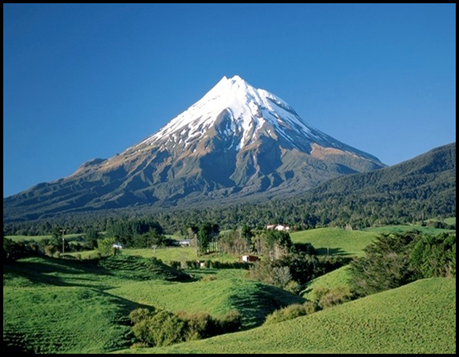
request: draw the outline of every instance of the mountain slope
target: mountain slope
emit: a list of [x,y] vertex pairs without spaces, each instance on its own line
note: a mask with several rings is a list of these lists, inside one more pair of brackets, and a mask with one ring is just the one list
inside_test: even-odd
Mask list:
[[[321,184],[298,197],[285,200],[276,200],[271,204],[276,207],[276,211],[286,222],[297,221],[306,215],[305,224],[313,226],[320,220],[324,222],[333,222],[342,227],[350,222],[354,228],[361,227],[366,227],[376,224],[391,224],[395,222],[411,223],[433,217],[456,217],[456,143],[451,143],[434,149],[402,163],[371,172],[361,173],[335,178]],[[271,203],[259,205],[258,210],[267,210]]]
[[455,142],[431,150],[414,158],[392,166],[376,171],[337,178],[326,182],[311,190],[311,194],[320,194],[325,195],[358,193],[380,193],[389,191],[392,193],[399,192],[405,196],[409,196],[411,192],[421,190],[424,185],[434,183],[438,180],[443,185],[444,178],[448,182],[455,182],[456,162],[456,144]]
[[287,193],[303,192],[327,180],[345,174],[370,171],[386,166],[375,157],[343,143],[312,127],[304,122],[290,105],[276,96],[262,89],[256,89],[239,77],[235,76],[230,79],[223,77],[205,96],[158,131],[120,154],[108,159],[95,159],[82,164],[74,174],[49,183],[42,183],[18,194],[4,199],[4,219],[29,219],[61,212],[70,212],[117,208],[135,205],[173,205],[219,199],[245,197],[264,192],[270,192],[272,196]]

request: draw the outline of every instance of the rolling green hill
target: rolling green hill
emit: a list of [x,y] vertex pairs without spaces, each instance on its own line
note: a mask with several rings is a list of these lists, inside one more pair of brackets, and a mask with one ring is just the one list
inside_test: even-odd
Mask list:
[[61,286],[25,287],[18,289],[14,287],[4,286],[3,291],[3,346],[10,344],[23,351],[32,351],[36,353],[52,354],[57,353],[100,353],[129,346],[130,338],[130,328],[122,318],[128,312],[130,307],[134,308],[132,303],[112,296],[100,290],[77,286]]
[[118,353],[193,353],[206,354],[273,353],[280,354],[289,353],[364,354],[402,354],[407,353],[456,354],[456,280],[449,278],[431,278],[414,282],[396,289],[386,291],[323,310],[316,313],[276,324],[256,328],[251,330],[218,336],[204,340],[183,343],[166,347],[123,350]]
[[363,248],[370,244],[377,235],[378,233],[358,231],[352,231],[336,228],[320,228],[314,229],[291,233],[291,238],[293,243],[311,243],[319,255],[338,255],[361,256],[363,255]]
[[137,283],[126,283],[121,287],[109,290],[110,294],[145,305],[159,307],[173,312],[186,311],[194,313],[203,311],[218,317],[231,310],[238,310],[242,315],[243,329],[251,328],[262,324],[267,315],[280,307],[295,303],[301,303],[305,301],[302,297],[289,293],[284,290],[247,279],[247,270],[227,270],[205,269],[203,274],[213,278],[187,283],[174,283],[166,284],[159,282],[149,282],[149,284]]
[[308,300],[313,300],[314,293],[314,289],[321,288],[327,288],[329,289],[337,287],[344,287],[349,285],[349,281],[350,277],[349,273],[348,266],[346,265],[314,279],[309,282],[300,294],[302,296]]
[[203,280],[189,280],[181,273],[151,258],[119,255],[100,260],[71,260],[40,257],[26,258],[3,265],[3,338],[4,350],[20,352],[29,351],[37,353],[103,353],[129,347],[133,341],[128,319],[129,312],[138,307],[155,306],[173,311],[206,312],[219,316],[230,310],[237,310],[243,315],[243,329],[261,325],[266,316],[276,309],[294,303],[302,303],[304,299],[280,289],[245,279],[246,270],[232,269],[217,271],[210,269],[191,271],[194,276],[214,276]]
[[418,225],[389,225],[391,226],[386,226],[367,228],[362,231],[368,232],[372,232],[380,234],[387,233],[401,233],[409,231],[416,230],[426,234],[438,234],[442,232],[453,232],[456,230],[437,228],[425,227]]

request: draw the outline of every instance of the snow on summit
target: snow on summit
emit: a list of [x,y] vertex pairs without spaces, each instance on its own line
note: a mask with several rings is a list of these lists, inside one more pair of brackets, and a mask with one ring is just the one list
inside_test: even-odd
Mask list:
[[277,135],[281,135],[294,145],[294,141],[287,132],[293,130],[301,136],[311,137],[311,130],[301,119],[291,106],[281,99],[265,90],[255,88],[236,75],[229,79],[225,76],[207,93],[197,102],[172,120],[160,130],[137,145],[138,146],[161,144],[165,142],[179,144],[186,148],[189,143],[203,137],[208,130],[214,126],[220,115],[226,111],[231,119],[231,125],[219,135],[231,136],[234,140],[234,134],[238,133],[239,142],[235,148],[240,149],[252,142],[265,123],[272,126]]

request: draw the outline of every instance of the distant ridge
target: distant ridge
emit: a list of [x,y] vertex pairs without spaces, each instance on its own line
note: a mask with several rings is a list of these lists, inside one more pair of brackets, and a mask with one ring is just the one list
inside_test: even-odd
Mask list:
[[412,159],[403,162],[380,170],[332,179],[311,190],[311,194],[333,195],[336,194],[360,194],[367,193],[382,194],[386,192],[393,194],[397,193],[404,197],[410,197],[414,191],[419,191],[425,186],[439,184],[450,190],[455,187],[456,169],[456,142],[435,148]]

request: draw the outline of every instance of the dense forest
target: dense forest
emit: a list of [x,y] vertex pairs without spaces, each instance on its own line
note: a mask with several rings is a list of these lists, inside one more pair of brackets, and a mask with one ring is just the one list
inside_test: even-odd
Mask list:
[[258,203],[244,202],[229,205],[219,202],[201,207],[187,207],[160,209],[142,206],[116,210],[83,212],[39,219],[31,221],[13,222],[4,223],[4,234],[38,235],[51,233],[55,226],[65,227],[67,233],[82,233],[92,228],[98,231],[106,231],[120,221],[147,219],[156,221],[165,234],[181,233],[185,236],[187,228],[193,225],[198,226],[206,222],[218,223],[220,229],[224,230],[247,225],[253,228],[261,228],[269,224],[289,224],[292,230],[299,230],[329,226],[344,227],[359,229],[372,226],[421,222],[428,218],[442,218],[456,216],[456,145],[454,143],[433,150],[403,163],[371,172],[350,175],[331,180],[301,195],[262,201]]

